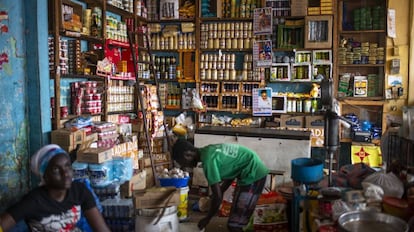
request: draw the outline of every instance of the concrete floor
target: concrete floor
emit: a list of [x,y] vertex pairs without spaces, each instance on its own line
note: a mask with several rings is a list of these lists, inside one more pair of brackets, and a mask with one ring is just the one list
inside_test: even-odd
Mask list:
[[[227,218],[223,217],[214,217],[210,223],[208,225],[205,231],[206,232],[228,232],[226,225],[227,221]],[[179,225],[179,231],[182,232],[196,232],[200,231],[197,226],[198,220],[202,218],[203,217],[195,216],[194,215],[189,217],[189,221],[185,222],[180,222]]]
[[[188,218],[185,220],[179,223],[179,232],[196,232],[200,231],[197,226],[199,220],[205,216],[207,214],[201,212],[192,210],[192,206],[197,200],[198,202],[198,197],[195,195],[189,194],[188,201]],[[205,228],[205,232],[228,232],[227,226],[226,225],[228,217],[223,217],[215,216],[208,225],[206,229]]]

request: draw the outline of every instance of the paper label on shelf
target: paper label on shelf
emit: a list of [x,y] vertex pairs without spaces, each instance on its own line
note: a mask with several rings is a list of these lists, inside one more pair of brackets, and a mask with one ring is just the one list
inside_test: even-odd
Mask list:
[[387,26],[387,30],[388,36],[392,38],[396,38],[396,29],[395,20],[396,14],[395,9],[388,9]]

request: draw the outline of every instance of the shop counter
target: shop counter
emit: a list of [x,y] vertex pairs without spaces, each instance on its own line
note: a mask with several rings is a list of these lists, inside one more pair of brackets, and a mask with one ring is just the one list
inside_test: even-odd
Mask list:
[[[257,152],[257,153],[270,170],[277,170],[284,171],[286,176],[285,175],[284,181],[289,181],[285,178],[290,178],[291,172],[291,160],[301,157],[311,157],[311,148],[310,133],[309,131],[291,130],[282,130],[266,128],[232,127],[207,126],[195,130],[194,141],[196,147],[200,147],[211,144],[222,143],[235,143],[243,145]],[[284,180],[278,180],[279,182]]]

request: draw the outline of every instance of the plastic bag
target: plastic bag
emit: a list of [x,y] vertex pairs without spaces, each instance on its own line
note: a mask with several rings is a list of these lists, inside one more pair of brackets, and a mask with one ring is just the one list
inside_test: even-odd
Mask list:
[[197,93],[193,95],[192,101],[192,105],[193,109],[199,111],[203,111],[205,110],[205,106],[198,93]]
[[189,129],[191,130],[193,127],[194,123],[192,118],[186,115],[186,113],[182,113],[176,117],[175,120],[175,124],[172,130],[175,134],[180,135],[182,136],[187,134]]
[[382,188],[384,192],[384,196],[391,196],[395,197],[400,198],[403,196],[404,192],[404,186],[402,182],[396,175],[391,172],[387,173],[377,172],[366,177],[362,182],[366,182],[374,184],[381,187]]
[[373,202],[381,202],[383,197],[384,193],[383,189],[381,187],[371,183],[367,182],[363,182],[362,184],[364,191],[364,195],[367,200],[368,203]]

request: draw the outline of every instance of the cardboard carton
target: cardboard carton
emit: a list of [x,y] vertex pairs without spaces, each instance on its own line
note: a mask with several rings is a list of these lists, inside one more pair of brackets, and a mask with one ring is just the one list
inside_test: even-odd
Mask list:
[[56,144],[63,147],[71,147],[75,148],[77,144],[81,144],[84,140],[85,136],[85,134],[84,130],[79,130],[73,131],[66,129],[59,129],[57,130],[53,130],[51,133],[51,143]]
[[121,198],[129,198],[133,196],[133,193],[134,191],[143,190],[146,188],[146,171],[144,170],[140,172],[133,175],[130,180],[125,182],[120,186]]
[[282,115],[281,118],[281,124],[280,122],[281,127],[292,128],[303,128],[304,126],[304,116],[298,116],[286,115]]
[[92,163],[102,163],[111,160],[113,155],[113,150],[111,147],[110,149],[106,148],[86,148],[86,149],[79,151],[77,155],[77,161],[81,162]]
[[180,194],[175,187],[153,187],[155,188],[150,188],[143,191],[134,191],[133,197],[135,206],[136,209],[147,208],[161,208],[176,205],[176,206],[180,204]]
[[311,132],[311,146],[314,147],[323,147],[324,145],[324,116],[318,115],[320,116],[306,116],[305,120],[306,122],[306,128],[308,128]]

